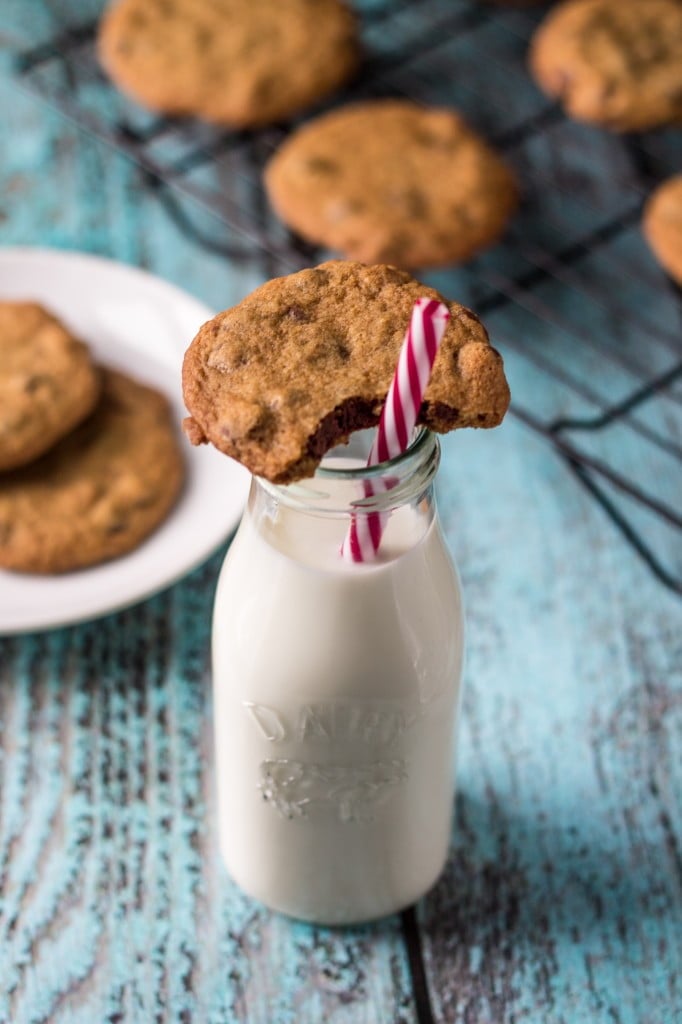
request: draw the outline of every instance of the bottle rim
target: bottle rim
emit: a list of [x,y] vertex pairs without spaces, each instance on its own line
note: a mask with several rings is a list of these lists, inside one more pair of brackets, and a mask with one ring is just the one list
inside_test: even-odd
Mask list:
[[[334,468],[320,463],[315,472],[315,477],[342,480],[366,480],[391,474],[398,470],[401,475],[405,472],[405,468],[420,457],[426,457],[429,453],[431,448],[438,443],[434,435],[426,427],[417,427],[412,440],[406,449],[395,457],[372,466],[362,466],[355,468]],[[427,451],[423,452],[426,447]]]
[[[279,502],[306,511],[325,514],[347,514],[354,511],[388,511],[423,495],[432,482],[440,462],[440,447],[437,437],[425,427],[418,427],[407,449],[394,458],[370,467],[336,468],[330,465],[318,465],[313,478],[284,485],[274,484],[260,477],[255,478],[259,486]],[[354,494],[338,505],[339,495],[333,491],[335,485],[348,485],[348,491]],[[372,488],[362,490],[358,485],[373,481],[377,484],[376,490]],[[325,483],[332,485],[332,491],[325,490]]]

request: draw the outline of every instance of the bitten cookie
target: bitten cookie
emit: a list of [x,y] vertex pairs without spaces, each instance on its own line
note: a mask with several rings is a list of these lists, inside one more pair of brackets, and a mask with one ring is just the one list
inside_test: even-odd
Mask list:
[[17,571],[40,573],[62,573],[111,559],[136,547],[165,517],[179,493],[183,478],[182,460],[168,404],[162,395],[113,370],[104,370],[102,399],[93,415],[41,459],[31,465],[0,476],[0,566]]
[[644,213],[643,224],[644,234],[650,246],[661,265],[682,286],[682,174],[670,178],[657,188],[647,202]]
[[270,201],[282,220],[308,240],[341,252],[350,258],[369,263],[390,263],[406,267],[423,267],[462,262],[499,238],[517,204],[517,188],[512,174],[491,149],[451,110],[421,107],[408,101],[383,100],[348,106],[315,119],[296,132],[273,157],[266,168],[265,182]]
[[682,120],[682,2],[678,0],[566,0],[547,16],[532,40],[529,59],[531,70],[539,85],[548,95],[559,99],[569,115],[578,120],[599,124],[617,131],[638,131]]
[[[335,261],[266,283],[233,308],[219,314],[201,328],[185,355],[183,374],[184,399],[191,414],[184,426],[192,443],[212,442],[217,448],[243,463],[254,473],[281,484],[310,476],[326,451],[358,429],[377,425],[416,298],[446,299],[396,268]],[[450,317],[420,412],[419,422],[440,433],[464,426],[494,427],[502,420],[510,399],[501,356],[490,345],[484,326],[470,310],[450,301]]]
[[100,391],[99,374],[93,365],[86,345],[74,338],[62,324],[38,304],[25,302],[0,302],[0,472],[26,464],[41,455],[75,427],[94,407]]
[[120,89],[151,110],[172,115],[195,115],[211,122],[244,127],[272,123],[305,108],[339,87],[354,71],[360,58],[355,17],[341,0],[116,0],[104,15],[97,45],[102,65]]

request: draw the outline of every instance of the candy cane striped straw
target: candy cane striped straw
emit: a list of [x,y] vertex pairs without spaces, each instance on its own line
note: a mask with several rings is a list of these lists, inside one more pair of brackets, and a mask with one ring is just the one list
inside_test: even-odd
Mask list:
[[[396,457],[407,449],[416,423],[435,359],[449,319],[449,312],[445,305],[434,300],[420,298],[415,303],[394,376],[383,408],[374,443],[370,452],[367,465],[372,466]],[[371,510],[367,515],[354,514],[341,549],[344,560],[355,562],[370,561],[376,557],[385,524],[385,515]],[[363,481],[365,497],[389,490],[392,484],[384,478]]]

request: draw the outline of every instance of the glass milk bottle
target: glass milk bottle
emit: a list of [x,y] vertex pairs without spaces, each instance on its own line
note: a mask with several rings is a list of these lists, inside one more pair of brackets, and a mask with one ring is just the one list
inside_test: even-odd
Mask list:
[[[417,900],[437,880],[447,857],[454,792],[454,751],[463,651],[463,616],[459,580],[441,534],[432,486],[439,462],[439,445],[434,435],[421,430],[403,456],[367,470],[363,434],[325,459],[312,479],[284,487],[254,477],[242,524],[224,562],[216,595],[213,634],[215,745],[221,850],[230,874],[245,891],[274,909],[297,918],[328,924],[359,922],[394,912]],[[346,562],[339,553],[353,513],[383,512],[384,531],[376,561],[357,563]],[[390,481],[390,490],[364,497],[376,480]]]

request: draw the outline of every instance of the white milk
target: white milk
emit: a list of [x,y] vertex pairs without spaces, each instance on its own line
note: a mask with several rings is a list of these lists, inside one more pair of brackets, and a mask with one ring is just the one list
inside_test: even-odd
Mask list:
[[349,517],[321,516],[276,503],[254,480],[249,506],[222,570],[215,603],[213,641],[216,757],[221,850],[230,873],[244,890],[271,907],[292,916],[322,923],[356,922],[391,913],[413,902],[433,884],[443,868],[447,852],[454,792],[454,741],[463,648],[463,624],[459,584],[428,496],[392,514],[381,545],[381,562],[348,566],[338,555]]

